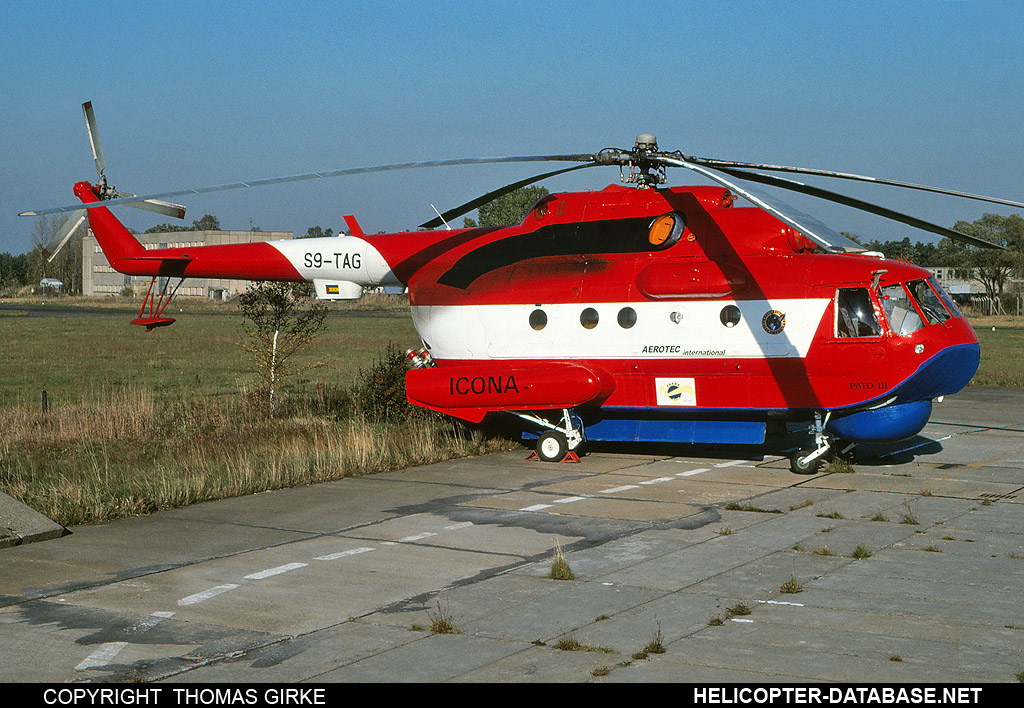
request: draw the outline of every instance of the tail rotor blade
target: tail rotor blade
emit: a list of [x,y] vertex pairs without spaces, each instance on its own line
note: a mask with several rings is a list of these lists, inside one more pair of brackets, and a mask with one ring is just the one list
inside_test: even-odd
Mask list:
[[52,262],[58,253],[68,241],[75,233],[85,220],[87,216],[86,210],[82,209],[71,214],[51,241],[43,250],[43,255],[48,262]]
[[[184,218],[186,210],[185,206],[169,202],[153,199],[148,199],[143,201],[128,202],[124,205],[131,207],[165,215],[180,219]],[[129,199],[137,196],[133,194],[117,192],[114,197]]]
[[97,125],[91,101],[88,101],[82,104],[82,107],[86,122],[90,142],[95,164],[98,175],[102,178],[106,165],[101,143],[99,138]]

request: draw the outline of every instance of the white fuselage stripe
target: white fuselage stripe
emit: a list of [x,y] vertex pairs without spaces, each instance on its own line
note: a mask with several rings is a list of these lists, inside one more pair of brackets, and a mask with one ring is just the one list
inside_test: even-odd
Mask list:
[[366,241],[354,236],[333,237],[270,241],[270,245],[279,251],[295,268],[303,278],[310,281],[317,279],[350,282],[369,287],[402,285],[379,251]]
[[[412,306],[412,316],[417,329],[435,359],[601,359],[659,359],[805,357],[830,300],[826,298],[733,301],[729,300],[580,303],[576,304]],[[581,314],[589,308],[597,312],[597,325],[587,329],[581,322]],[[542,310],[546,321],[542,329],[531,328],[530,315],[536,310]],[[631,307],[636,320],[629,328],[620,325],[620,312]],[[725,309],[733,307],[740,311],[739,321],[731,325]],[[623,317],[621,321],[627,323],[633,318]]]

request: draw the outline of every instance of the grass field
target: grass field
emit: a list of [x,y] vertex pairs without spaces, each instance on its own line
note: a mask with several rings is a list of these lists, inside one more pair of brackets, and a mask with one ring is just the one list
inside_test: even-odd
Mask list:
[[[37,317],[35,312],[0,309],[0,489],[62,524],[71,525],[154,511],[212,499],[389,470],[514,446],[502,430],[469,429],[434,414],[408,414],[385,420],[369,418],[357,402],[369,399],[373,376],[360,375],[391,351],[392,358],[420,343],[407,310],[387,301],[382,312],[335,307],[318,339],[301,356],[300,365],[315,366],[294,379],[273,420],[250,400],[252,380],[244,351],[242,320],[234,305],[187,302],[177,324],[148,333],[127,323],[134,315],[128,303],[98,303],[118,311],[114,314],[97,314],[84,305],[60,316]],[[1024,386],[1024,324],[1009,318],[976,318],[973,323],[982,343],[982,363],[972,385]],[[388,395],[403,392],[400,361]],[[45,389],[50,409],[42,413],[41,397]]]
[[986,385],[1012,387],[1024,387],[1024,321],[1018,318],[1006,317],[979,317],[972,319],[972,323],[981,343],[981,365],[970,385]]
[[[241,345],[245,333],[237,309],[225,314],[183,314],[174,325],[149,332],[128,324],[133,315],[86,314],[63,317],[0,316],[0,346],[4,352],[0,375],[0,408],[38,403],[44,389],[52,403],[96,400],[126,386],[145,386],[160,400],[199,396],[236,396],[248,381],[247,362]],[[392,342],[402,349],[421,345],[408,312],[337,312],[326,319],[326,327],[314,344],[298,356],[297,365],[323,364],[305,375],[307,380],[342,386],[350,385],[360,367],[368,366]]]
[[[134,313],[96,314],[87,311],[40,317],[2,309],[0,337],[4,364],[0,368],[0,489],[62,524],[73,525],[185,505],[201,501],[388,470],[506,448],[509,439],[466,428],[441,416],[406,411],[389,420],[363,414],[360,398],[382,393],[366,392],[374,377],[364,374],[378,361],[399,358],[403,349],[421,345],[407,311],[334,311],[326,320],[324,331],[294,362],[311,368],[290,380],[273,419],[249,395],[254,383],[244,349],[242,319],[235,308],[205,305],[205,313],[176,313],[181,321],[150,333],[128,324]],[[41,410],[43,390],[47,392],[48,412]],[[404,391],[400,381],[385,393]]]

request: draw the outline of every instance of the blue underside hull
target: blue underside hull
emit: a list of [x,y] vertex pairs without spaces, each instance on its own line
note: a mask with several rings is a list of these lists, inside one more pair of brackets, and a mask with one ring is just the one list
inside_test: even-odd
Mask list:
[[[828,432],[841,439],[853,442],[878,443],[894,442],[914,436],[924,428],[932,412],[932,399],[960,391],[972,379],[980,360],[980,347],[976,344],[965,344],[946,348],[922,364],[915,373],[881,397],[847,408],[833,409],[827,425]],[[693,409],[685,411],[656,408],[577,408],[575,413],[584,430],[585,439],[590,441],[759,445],[765,443],[767,423],[772,417],[797,418],[810,416],[813,411],[782,411],[754,409]],[[536,437],[526,432],[523,437]]]

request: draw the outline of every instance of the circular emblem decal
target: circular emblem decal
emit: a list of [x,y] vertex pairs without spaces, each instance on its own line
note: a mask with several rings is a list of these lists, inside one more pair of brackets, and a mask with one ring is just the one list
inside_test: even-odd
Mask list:
[[678,383],[672,382],[667,385],[666,390],[666,394],[668,398],[674,401],[681,399],[683,391],[681,387]]
[[762,326],[765,331],[770,334],[778,334],[782,332],[785,326],[785,315],[779,311],[773,310],[765,314],[762,320]]

